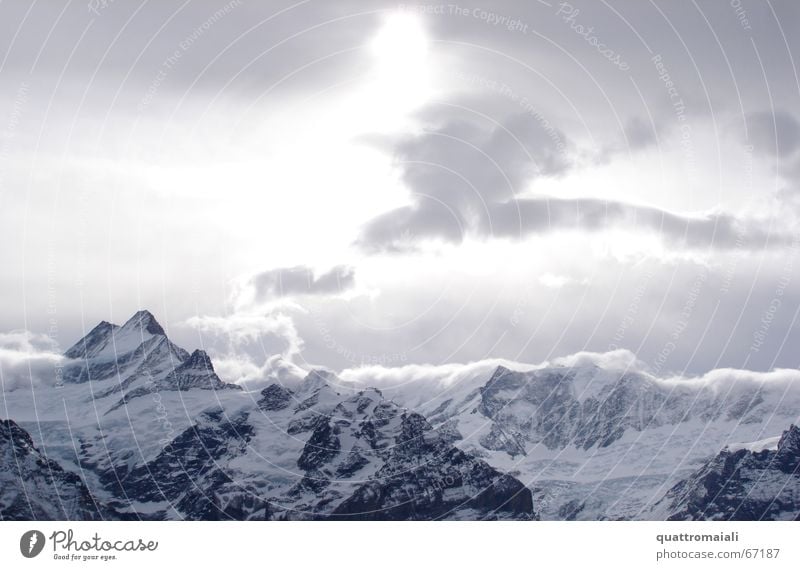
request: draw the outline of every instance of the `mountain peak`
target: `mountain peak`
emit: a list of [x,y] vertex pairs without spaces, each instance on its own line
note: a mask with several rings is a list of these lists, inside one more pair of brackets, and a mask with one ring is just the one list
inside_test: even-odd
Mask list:
[[218,390],[216,389],[229,389],[242,390],[239,385],[224,382],[217,376],[210,358],[204,350],[196,349],[185,361],[176,368],[166,377],[161,385],[162,389],[173,390],[171,389],[186,390],[194,388]]
[[138,310],[123,326],[123,328],[139,328],[151,334],[165,336],[165,331],[155,318],[153,314],[147,310]]
[[196,349],[182,365],[182,368],[186,368],[203,369],[209,372],[214,372],[213,364],[208,354],[204,350]]
[[792,454],[796,456],[800,456],[800,428],[796,425],[792,424],[787,431],[784,431],[777,445],[777,449],[780,454]]
[[301,387],[304,391],[309,391],[328,386],[329,388],[330,383],[335,383],[337,380],[336,374],[331,371],[323,369],[314,369],[309,372],[303,381]]
[[495,378],[507,375],[508,374],[514,373],[514,371],[502,365],[498,365],[495,370],[491,378]]
[[0,419],[0,443],[6,443],[18,446],[24,449],[35,449],[33,441],[29,433],[20,427],[17,423],[10,419]]
[[101,350],[108,342],[115,330],[120,327],[106,321],[102,321],[81,339],[65,352],[65,356],[73,359],[86,358],[95,352]]

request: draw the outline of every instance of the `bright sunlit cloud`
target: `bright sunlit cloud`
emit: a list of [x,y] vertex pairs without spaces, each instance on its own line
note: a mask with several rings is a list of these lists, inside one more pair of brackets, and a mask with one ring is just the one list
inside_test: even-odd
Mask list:
[[[364,37],[369,65],[367,73],[348,77],[297,104],[271,106],[262,110],[253,110],[245,132],[237,136],[236,144],[214,148],[215,161],[201,162],[197,157],[207,151],[194,149],[192,140],[175,146],[186,150],[186,157],[171,156],[168,163],[155,165],[144,170],[148,185],[167,195],[185,192],[195,200],[211,203],[209,224],[229,225],[228,233],[240,242],[251,244],[241,260],[255,265],[246,269],[253,271],[268,265],[289,265],[298,259],[311,264],[322,264],[331,259],[343,259],[365,220],[406,203],[407,195],[392,164],[392,156],[365,143],[366,136],[408,132],[415,111],[432,96],[429,45],[421,20],[409,14],[393,13],[371,34]],[[309,233],[326,236],[322,242],[308,239]]]
[[427,55],[428,45],[426,35],[418,18],[409,14],[395,13],[388,17],[371,44],[372,52],[384,70],[393,74],[405,74],[410,73],[423,64]]
[[369,45],[374,67],[364,91],[364,100],[361,107],[362,116],[369,117],[371,125],[380,129],[394,129],[402,125],[408,114],[430,97],[431,93],[429,43],[421,21],[411,14],[395,13],[388,16]]

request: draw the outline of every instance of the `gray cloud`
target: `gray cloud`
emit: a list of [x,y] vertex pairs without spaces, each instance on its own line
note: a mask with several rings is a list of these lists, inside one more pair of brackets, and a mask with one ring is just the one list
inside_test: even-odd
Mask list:
[[19,330],[8,333],[0,333],[0,391],[10,391],[22,387],[41,387],[54,385],[60,379],[60,370],[68,360],[58,353],[56,344],[46,335]]
[[[433,239],[459,244],[466,236],[515,238],[561,230],[599,231],[619,227],[655,233],[673,245],[692,248],[759,248],[790,243],[791,237],[756,220],[738,219],[730,214],[682,215],[657,208],[598,198],[568,199],[520,196],[537,177],[559,177],[575,167],[570,157],[571,143],[565,134],[537,116],[529,114],[515,114],[498,123],[469,107],[436,105],[423,111],[419,117],[428,124],[423,133],[395,141],[394,152],[413,202],[368,221],[357,243],[367,252],[411,250],[418,242]],[[646,147],[654,142],[655,135],[645,122],[633,119],[626,130],[630,147],[602,148],[595,159],[605,161],[613,154]]]
[[657,234],[673,246],[696,248],[714,247],[724,249],[740,247],[750,249],[758,249],[772,245],[789,245],[792,237],[781,232],[772,232],[753,221],[742,220],[728,214],[716,213],[699,216],[686,216],[668,212],[657,208],[634,205],[624,202],[596,199],[575,199],[531,198],[498,205],[494,210],[494,234],[506,237],[523,237],[532,233],[541,233],[558,230],[575,230],[598,231],[611,227],[634,229]]
[[781,109],[774,112],[758,112],[748,115],[747,120],[749,139],[756,151],[783,158],[792,156],[800,147],[800,122],[791,114]]
[[412,248],[417,241],[434,238],[457,243],[468,233],[485,237],[515,238],[521,239],[534,234],[574,230],[594,232],[612,228],[635,230],[656,234],[672,246],[679,248],[704,248],[756,250],[767,247],[783,247],[792,243],[792,236],[779,227],[770,231],[769,225],[723,213],[712,213],[700,216],[680,215],[656,208],[635,205],[624,202],[589,198],[567,199],[542,197],[519,199],[485,206],[486,219],[475,225],[457,225],[444,218],[450,211],[436,212],[437,205],[398,208],[373,220],[362,238],[362,245],[373,251],[402,251]]
[[657,140],[657,132],[653,125],[649,123],[641,117],[633,117],[625,124],[625,137],[629,149],[636,150],[646,148],[654,144]]
[[[378,25],[384,5],[346,0],[338,3],[228,0],[212,0],[186,3],[182,0],[165,0],[157,3],[137,2],[78,2],[65,6],[53,4],[36,5],[27,15],[28,5],[2,5],[0,22],[0,36],[16,39],[3,71],[25,77],[32,71],[41,77],[57,76],[68,60],[70,69],[67,81],[77,80],[83,86],[97,69],[97,83],[91,85],[93,93],[106,82],[126,81],[126,91],[142,96],[162,71],[165,76],[158,86],[159,97],[165,93],[183,95],[187,88],[216,93],[220,86],[230,81],[226,91],[250,96],[275,87],[291,90],[329,84],[364,55],[360,48],[366,35]],[[277,86],[278,81],[308,64],[313,66]],[[314,66],[313,61],[332,55]]]
[[255,288],[256,300],[297,295],[322,295],[338,293],[352,288],[355,283],[355,272],[353,268],[345,265],[338,265],[323,273],[316,276],[311,268],[304,266],[298,266],[272,269],[261,273],[253,277],[252,283]]
[[365,249],[391,249],[399,245],[399,240],[437,238],[455,242],[460,241],[466,233],[485,232],[492,227],[492,212],[498,204],[506,203],[522,192],[530,181],[541,176],[560,176],[573,167],[568,152],[570,144],[565,134],[540,116],[528,113],[515,113],[500,121],[493,120],[472,106],[454,105],[434,105],[423,110],[418,116],[428,127],[420,134],[396,140],[392,149],[414,203],[378,217],[367,224],[359,242]]

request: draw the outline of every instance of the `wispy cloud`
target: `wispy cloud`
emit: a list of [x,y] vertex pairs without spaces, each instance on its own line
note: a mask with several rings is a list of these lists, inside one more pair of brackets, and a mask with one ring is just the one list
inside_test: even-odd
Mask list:
[[26,386],[52,386],[59,382],[61,367],[67,362],[66,358],[57,351],[57,344],[46,335],[22,330],[8,333],[0,333],[0,381],[3,391],[9,391]]
[[298,380],[306,374],[295,362],[303,348],[303,341],[298,332],[292,316],[278,308],[267,312],[263,309],[236,312],[225,316],[196,316],[187,320],[186,324],[200,333],[203,345],[208,345],[218,374],[227,381],[239,384],[254,389],[271,381],[278,381],[288,385]]
[[340,293],[352,288],[355,283],[355,271],[353,267],[342,265],[338,265],[325,272],[316,274],[312,268],[300,265],[299,266],[271,269],[255,275],[251,281],[255,289],[255,300],[261,301],[273,298],[306,295],[324,295]]

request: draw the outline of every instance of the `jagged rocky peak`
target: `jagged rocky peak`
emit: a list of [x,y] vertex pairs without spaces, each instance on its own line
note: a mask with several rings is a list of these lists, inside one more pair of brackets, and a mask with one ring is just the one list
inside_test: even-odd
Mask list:
[[331,384],[337,383],[338,379],[335,373],[331,371],[323,369],[314,369],[306,376],[300,386],[300,390],[305,391],[311,391],[326,387],[331,387]]
[[490,382],[495,379],[506,375],[515,373],[516,372],[502,365],[498,365],[489,381]]
[[102,321],[63,354],[68,358],[75,359],[88,358],[101,351],[106,347],[113,335],[115,330],[119,329],[119,326],[106,321]]
[[215,390],[220,389],[242,389],[239,385],[223,382],[215,372],[210,358],[205,351],[197,349],[159,384],[161,389],[168,389],[187,390],[195,388]]
[[520,380],[519,373],[518,373],[502,365],[498,365],[486,383],[480,390],[486,390],[499,383],[502,384],[506,383],[512,380]]
[[96,357],[108,352],[119,353],[130,348],[123,340],[129,336],[137,336],[141,341],[151,336],[166,336],[163,328],[148,310],[140,310],[131,317],[121,326],[103,320],[64,353],[66,357],[74,359],[84,359]]
[[[215,372],[210,358],[205,351],[197,349],[163,377],[146,376],[144,383],[140,382],[134,387],[123,394],[122,398],[112,405],[106,413],[111,413],[135,399],[155,392],[166,391],[186,391],[194,389],[207,390],[242,390],[241,386],[223,381]],[[122,387],[124,390],[134,383],[126,381]],[[165,365],[172,363],[171,358],[169,363],[161,363]],[[136,374],[130,378],[136,380]],[[114,394],[118,391],[115,386]]]
[[[400,415],[400,425],[395,427],[395,444],[386,450],[388,455],[380,469],[351,495],[336,507],[330,518],[339,519],[355,518],[365,520],[508,519],[536,519],[538,515],[534,508],[532,494],[520,481],[493,468],[485,462],[454,447],[442,438],[420,414],[409,412]],[[318,449],[323,449],[331,453],[337,451],[330,441],[320,438]]]
[[800,429],[794,424],[778,438],[773,438],[748,444],[738,444],[726,447],[697,471],[671,488],[654,508],[659,517],[674,520],[800,520]]
[[515,371],[500,365],[495,370],[489,380],[480,390],[484,397],[491,397],[496,394],[503,394],[505,398],[524,395],[529,392],[536,393],[543,387],[547,388],[554,384],[571,384],[571,376],[568,370],[563,368],[525,371]]
[[211,359],[205,351],[200,349],[197,349],[192,352],[188,359],[181,365],[181,368],[190,369],[205,370],[209,372],[214,372],[214,368]]
[[290,406],[294,397],[293,392],[289,389],[274,382],[261,391],[261,398],[257,403],[260,409],[267,411],[276,411],[284,409]]
[[12,444],[25,451],[30,451],[35,449],[33,441],[29,433],[20,427],[17,423],[12,420],[6,420],[0,419],[0,445]]
[[111,392],[103,391],[96,393],[94,397],[100,397],[126,389],[139,378],[146,376],[157,378],[162,377],[189,358],[189,353],[171,342],[167,337],[163,328],[149,311],[141,310],[136,313],[121,327],[104,321],[98,325],[87,335],[66,352],[66,356],[73,360],[64,368],[64,381],[68,383],[80,383],[90,381],[100,381],[115,378],[119,381],[115,387],[110,388]]
[[140,329],[154,335],[160,335],[165,336],[165,332],[162,326],[158,322],[152,313],[147,310],[139,310],[123,325],[122,329],[129,329],[133,328]]
[[796,425],[792,424],[788,430],[783,433],[777,445],[777,456],[782,457],[790,457],[795,459],[795,461],[800,461],[800,428]]

